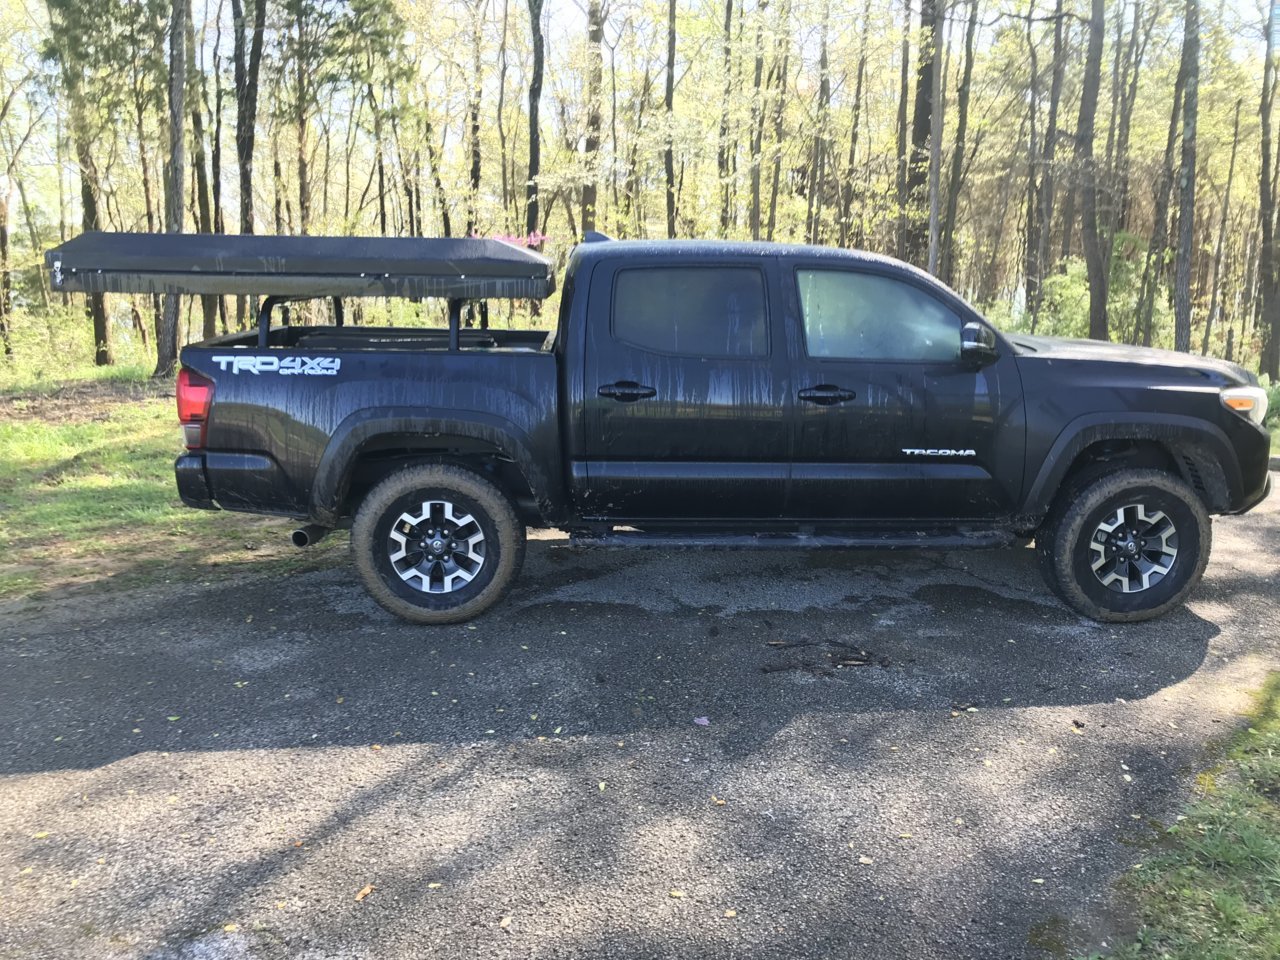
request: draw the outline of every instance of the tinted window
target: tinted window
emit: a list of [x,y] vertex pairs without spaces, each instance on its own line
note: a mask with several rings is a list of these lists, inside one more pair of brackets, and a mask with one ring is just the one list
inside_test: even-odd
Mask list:
[[797,274],[808,353],[811,357],[919,361],[949,361],[959,357],[961,321],[953,311],[923,291],[900,281],[872,274],[829,270],[798,270]]
[[685,267],[622,270],[616,274],[613,307],[613,331],[617,338],[653,351],[703,357],[763,357],[768,351],[764,282],[761,272],[753,268]]

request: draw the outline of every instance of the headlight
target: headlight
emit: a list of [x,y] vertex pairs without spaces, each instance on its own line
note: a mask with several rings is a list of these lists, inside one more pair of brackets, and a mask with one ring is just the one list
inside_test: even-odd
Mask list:
[[1258,424],[1264,422],[1268,409],[1268,398],[1266,393],[1262,388],[1251,386],[1243,386],[1221,390],[1221,401],[1224,406]]

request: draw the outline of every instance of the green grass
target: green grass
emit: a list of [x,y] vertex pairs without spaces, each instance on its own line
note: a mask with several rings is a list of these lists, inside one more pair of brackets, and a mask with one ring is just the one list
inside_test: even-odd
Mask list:
[[172,465],[181,443],[172,398],[127,382],[63,383],[58,392],[39,391],[5,398],[0,408],[11,412],[0,423],[0,598],[49,597],[65,592],[159,581],[207,580],[221,574],[268,568],[285,570],[334,562],[345,538],[334,537],[303,553],[288,545],[289,521],[187,509],[177,497]]
[[1274,674],[1259,695],[1247,730],[1234,739],[1220,768],[1200,778],[1204,794],[1167,833],[1162,853],[1135,869],[1124,884],[1136,900],[1141,927],[1134,940],[1109,955],[1122,960],[1274,960],[1280,956],[1280,673]]

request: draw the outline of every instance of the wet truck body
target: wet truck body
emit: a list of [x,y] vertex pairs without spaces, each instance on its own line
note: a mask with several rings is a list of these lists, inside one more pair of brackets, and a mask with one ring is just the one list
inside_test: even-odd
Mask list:
[[[486,328],[479,303],[497,297],[547,297],[554,285],[546,260],[483,240],[465,257],[454,246],[379,260],[379,252],[333,264],[254,273],[252,252],[235,272],[221,259],[217,290],[191,289],[190,267],[151,271],[152,280],[67,279],[74,252],[64,248],[56,269],[74,290],[92,287],[271,295],[259,328],[183,348],[178,401],[188,389],[187,451],[175,465],[179,492],[187,505],[293,517],[321,530],[351,525],[372,492],[398,472],[442,464],[471,472],[499,491],[523,525],[560,527],[578,541],[619,545],[882,546],[993,546],[1060,534],[1072,502],[1109,476],[1162,474],[1192,504],[1175,534],[1140,517],[1175,516],[1167,490],[1116,505],[1122,522],[1089,520],[1075,547],[1095,575],[1099,542],[1133,563],[1108,583],[1088,583],[1093,603],[1119,593],[1123,613],[1147,614],[1131,597],[1172,578],[1176,556],[1208,551],[1199,515],[1247,511],[1269,491],[1265,399],[1253,376],[1234,364],[1159,351],[1000,333],[952,291],[921,271],[889,258],[841,250],[755,243],[602,241],[579,244],[567,261],[554,327],[544,332]],[[446,299],[450,329],[365,327],[342,324],[342,298],[372,294]],[[332,298],[335,321],[321,326],[270,325],[272,309],[302,297]],[[434,273],[405,281],[413,263],[428,263]]]

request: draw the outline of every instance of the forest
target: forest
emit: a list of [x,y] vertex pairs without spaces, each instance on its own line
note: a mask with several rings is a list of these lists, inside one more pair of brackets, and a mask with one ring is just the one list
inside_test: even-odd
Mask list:
[[[905,0],[34,0],[0,0],[0,368],[59,363],[135,364],[169,375],[181,344],[248,325],[254,305],[239,299],[52,295],[43,272],[43,250],[84,230],[416,236],[494,236],[537,247],[559,264],[588,230],[615,236],[755,239],[855,247],[894,255],[935,273],[1006,329],[1152,345],[1228,358],[1280,380],[1280,274],[1276,246],[1275,52],[1280,18],[1256,0]],[[438,323],[435,305],[366,302],[356,320]],[[555,310],[507,310],[495,323],[550,325]]]

